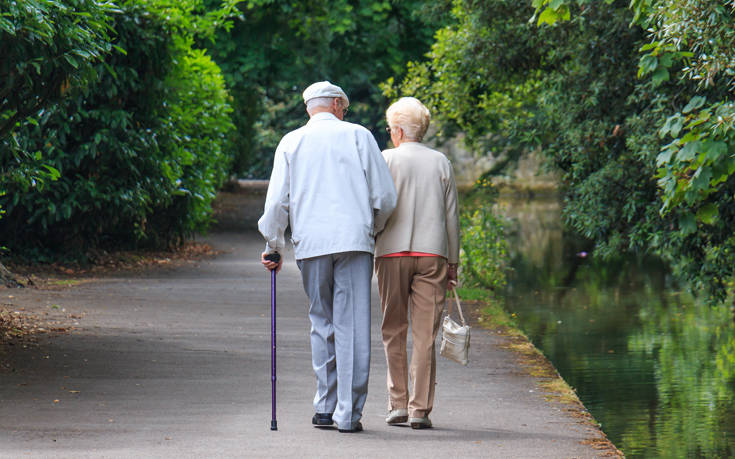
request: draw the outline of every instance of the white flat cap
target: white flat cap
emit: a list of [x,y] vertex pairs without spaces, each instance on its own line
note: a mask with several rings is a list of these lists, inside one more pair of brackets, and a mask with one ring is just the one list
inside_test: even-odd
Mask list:
[[305,89],[303,93],[303,98],[305,103],[314,98],[321,97],[338,97],[342,99],[345,107],[349,107],[349,100],[343,89],[327,81],[322,81],[314,83]]

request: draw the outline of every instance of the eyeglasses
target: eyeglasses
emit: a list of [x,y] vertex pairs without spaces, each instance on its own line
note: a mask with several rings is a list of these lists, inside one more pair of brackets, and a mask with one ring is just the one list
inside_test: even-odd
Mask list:
[[388,125],[385,129],[385,130],[389,135],[392,131],[392,128],[389,126]]

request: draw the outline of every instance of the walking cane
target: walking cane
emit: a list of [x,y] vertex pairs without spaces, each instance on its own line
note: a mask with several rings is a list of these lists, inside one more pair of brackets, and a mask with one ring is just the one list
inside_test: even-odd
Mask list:
[[[276,409],[276,268],[271,271],[271,370],[272,392],[272,411],[271,430],[277,430]],[[271,253],[265,256],[266,260],[276,263],[280,262],[280,254],[276,253]]]

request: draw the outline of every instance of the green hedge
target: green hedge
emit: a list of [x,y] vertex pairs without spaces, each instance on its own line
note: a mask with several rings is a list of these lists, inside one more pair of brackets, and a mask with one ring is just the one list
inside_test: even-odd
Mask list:
[[109,34],[109,20],[116,7],[111,2],[94,0],[0,0],[0,138],[4,137],[21,121],[61,97],[66,89],[83,84],[86,80],[95,76],[93,62],[98,61],[111,49]]
[[160,247],[176,244],[192,233],[205,228],[210,219],[211,202],[231,163],[222,148],[231,129],[229,98],[219,69],[201,50],[192,49],[183,21],[172,22],[167,19],[175,8],[131,1],[121,5],[122,13],[114,15],[115,49],[95,68],[98,78],[84,90],[78,91],[16,128],[13,137],[0,140],[0,166],[4,168],[19,158],[18,152],[33,156],[36,151],[47,165],[59,172],[59,179],[25,190],[16,183],[2,181],[7,194],[0,196],[0,206],[7,211],[0,223],[0,245],[8,246],[12,255],[41,261],[61,256],[83,258],[92,250],[147,246]]

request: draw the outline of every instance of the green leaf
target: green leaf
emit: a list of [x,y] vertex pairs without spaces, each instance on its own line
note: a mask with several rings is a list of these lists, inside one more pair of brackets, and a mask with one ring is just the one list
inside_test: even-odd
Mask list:
[[566,2],[566,0],[550,0],[549,3],[549,8],[553,9],[554,11],[558,11],[560,7],[564,6]]
[[679,137],[679,132],[681,132],[681,128],[684,127],[684,118],[678,113],[675,115],[671,116],[668,118],[659,132],[659,137],[663,137],[667,134],[671,134],[671,137]]
[[639,50],[640,52],[649,51],[649,50],[657,48],[659,45],[658,41],[653,43],[651,43],[643,45]]
[[658,67],[654,72],[652,76],[652,81],[655,86],[660,86],[663,82],[668,81],[670,77],[669,72],[666,68],[662,67]]
[[671,53],[665,53],[659,56],[659,66],[667,69],[671,67],[673,62],[673,54]]
[[702,142],[697,141],[693,141],[685,144],[678,152],[676,157],[678,161],[685,162],[689,162],[693,160],[696,156]]
[[679,218],[679,224],[680,232],[685,236],[695,233],[697,229],[696,220],[695,215],[691,213],[686,213]]
[[711,117],[711,113],[707,110],[701,110],[696,118],[694,118],[691,122],[687,124],[686,129],[692,129],[708,121]]
[[65,60],[76,69],[80,68],[79,67],[79,62],[71,55],[68,54],[64,56],[64,58]]
[[47,170],[49,174],[49,178],[52,180],[56,180],[60,177],[60,173],[59,170],[49,165],[45,164],[42,166]]
[[548,7],[543,10],[539,16],[537,21],[537,25],[546,24],[553,25],[558,20],[558,16],[556,15],[555,11]]
[[717,206],[713,203],[707,203],[698,210],[696,216],[698,220],[706,224],[710,225],[716,223],[719,217],[719,211]]
[[571,16],[568,6],[564,5],[557,9],[554,9],[549,6],[547,6],[541,13],[536,24],[540,25],[545,23],[551,25],[555,24],[558,20],[569,20]]
[[690,142],[697,141],[702,138],[703,134],[699,131],[689,131],[683,136],[679,139],[679,144],[683,145]]
[[674,146],[668,148],[664,150],[657,156],[656,161],[657,166],[659,167],[666,163],[670,162],[672,155],[678,151],[678,147]]
[[728,144],[723,141],[716,141],[708,140],[702,142],[702,150],[706,153],[705,160],[711,162],[715,163],[725,158],[728,154]]
[[671,127],[671,131],[670,133],[672,137],[678,137],[679,133],[680,133],[683,126],[684,118],[680,116],[677,116],[674,122]]
[[708,167],[699,167],[693,176],[690,182],[690,189],[695,192],[709,194],[708,192],[711,191],[710,185],[710,181],[712,176],[712,170]]
[[640,58],[639,62],[638,79],[654,71],[658,66],[658,59],[651,54],[647,54]]
[[684,118],[678,113],[668,118],[662,127],[659,132],[659,136],[662,138],[669,134],[674,138],[678,137],[679,134],[683,126]]
[[703,106],[706,101],[706,98],[701,96],[694,96],[684,108],[682,111],[684,113],[690,113],[690,112]]

